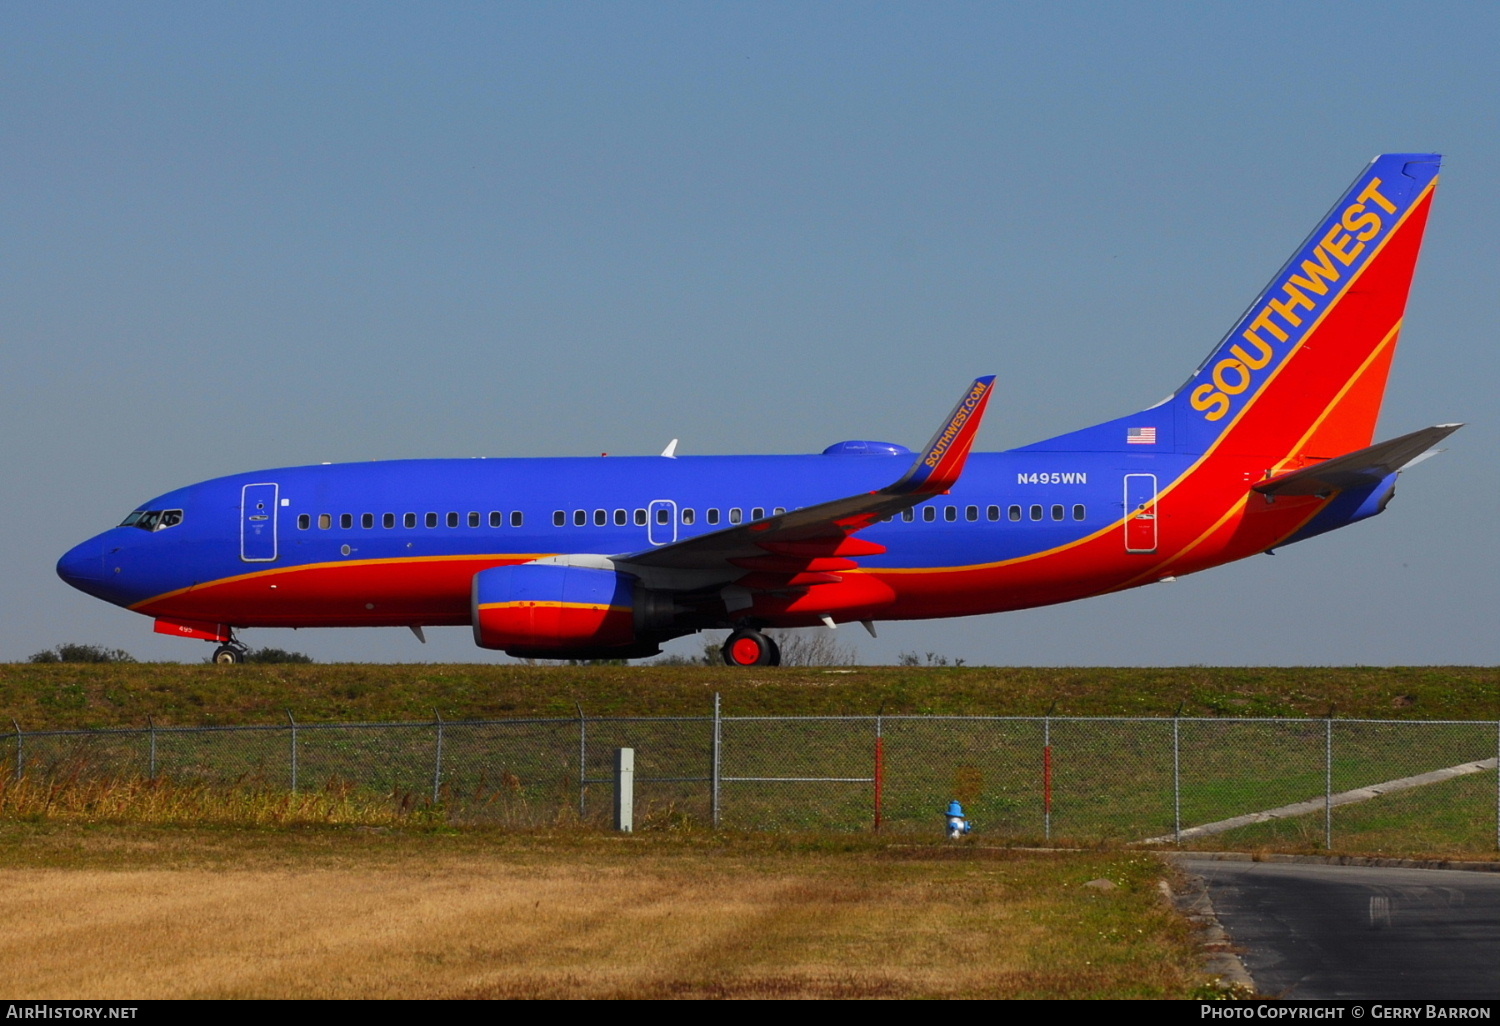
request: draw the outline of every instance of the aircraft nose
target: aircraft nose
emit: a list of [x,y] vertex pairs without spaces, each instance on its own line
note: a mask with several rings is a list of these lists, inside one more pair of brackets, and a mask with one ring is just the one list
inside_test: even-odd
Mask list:
[[105,547],[101,538],[95,537],[72,548],[59,559],[56,569],[59,577],[67,583],[81,590],[92,593],[98,585],[107,579],[107,573],[104,565]]

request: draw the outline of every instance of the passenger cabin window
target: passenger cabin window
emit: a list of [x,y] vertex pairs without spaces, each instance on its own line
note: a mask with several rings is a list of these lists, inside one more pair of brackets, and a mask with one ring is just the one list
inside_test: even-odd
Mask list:
[[656,523],[659,525],[666,525],[670,523],[671,516],[671,512],[668,507],[663,506],[656,509]]
[[915,508],[908,508],[903,510],[901,514],[902,519],[907,522],[912,522],[915,518]]
[[481,526],[481,514],[475,510],[468,513],[467,521],[469,528],[477,528]]
[[944,520],[951,522],[956,521],[958,512],[956,506],[946,506],[944,510]]
[[738,524],[742,522],[743,518],[742,510],[737,507],[729,509],[728,519],[731,524]]
[[1043,507],[1040,505],[1032,505],[1030,508],[1030,519],[1033,521],[1039,521],[1043,519]]
[[361,526],[365,529],[373,529],[375,522],[374,514],[368,512],[361,515]]
[[346,513],[340,515],[340,525],[341,529],[351,529],[353,526],[353,515]]
[[966,507],[965,514],[966,521],[977,521],[979,518],[979,511],[977,506],[971,505]]
[[634,510],[633,518],[635,526],[645,526],[647,523],[647,511],[641,507]]
[[928,505],[923,508],[923,520],[927,522],[931,522],[935,521],[937,512],[935,507]]
[[694,508],[684,508],[681,512],[681,522],[685,525],[690,525],[694,524],[696,516]]
[[764,508],[758,507],[752,509],[751,520],[760,520],[764,518],[765,514]]
[[566,511],[558,510],[553,513],[553,520],[554,526],[559,527],[565,526],[566,522]]
[[573,520],[575,526],[586,526],[587,522],[587,510],[578,509],[574,511]]
[[1084,505],[1080,504],[1077,504],[1073,506],[1072,516],[1075,521],[1083,521],[1086,517],[1086,510]]
[[427,528],[436,528],[438,525],[438,514],[434,512],[429,512],[425,514],[424,523]]
[[1002,518],[999,505],[989,505],[987,508],[987,520],[994,522],[998,521]]
[[1064,506],[1060,504],[1056,504],[1051,507],[1051,518],[1055,521],[1060,521],[1064,519]]
[[1022,508],[1018,505],[1010,505],[1008,508],[1008,519],[1012,521],[1020,521],[1022,518]]
[[459,515],[456,511],[451,511],[447,513],[446,522],[448,528],[458,528],[460,520]]
[[318,529],[323,530],[329,529],[332,525],[332,519],[331,515],[326,513],[318,515]]
[[403,519],[403,523],[404,527],[409,529],[416,528],[418,522],[418,518],[416,512],[409,512],[404,514]]
[[626,526],[628,523],[628,514],[627,510],[622,508],[614,510],[613,517],[613,521],[616,526]]
[[597,508],[594,512],[594,524],[597,526],[607,526],[608,522],[608,514],[606,510]]
[[384,529],[393,529],[396,525],[396,517],[394,513],[387,512],[382,515],[382,524]]
[[[786,514],[786,508],[777,506],[773,509],[773,515],[780,516]],[[888,520],[891,518],[885,518]]]
[[489,526],[492,528],[499,528],[503,526],[503,515],[501,511],[491,511],[489,514]]
[[511,526],[519,528],[524,525],[524,515],[522,511],[513,511],[511,515]]
[[706,512],[706,522],[710,525],[717,525],[720,521],[720,512],[718,508],[709,508]]
[[306,530],[310,528],[311,522],[311,517],[307,514],[302,514],[297,517],[297,528],[300,530]]

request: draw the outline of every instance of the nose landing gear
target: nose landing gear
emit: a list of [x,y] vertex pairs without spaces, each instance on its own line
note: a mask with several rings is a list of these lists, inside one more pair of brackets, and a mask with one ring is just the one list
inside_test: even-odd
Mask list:
[[241,664],[247,661],[248,649],[232,636],[232,632],[226,642],[220,645],[214,650],[211,661],[214,665],[230,665]]
[[220,665],[228,665],[244,663],[246,659],[246,649],[237,645],[225,644],[215,649],[212,658],[212,663]]
[[780,666],[781,656],[779,647],[773,639],[753,629],[741,629],[732,633],[721,648],[721,655],[725,664],[732,666]]

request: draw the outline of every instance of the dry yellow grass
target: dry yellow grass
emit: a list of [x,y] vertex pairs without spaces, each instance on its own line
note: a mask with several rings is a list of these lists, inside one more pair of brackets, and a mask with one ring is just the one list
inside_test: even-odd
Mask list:
[[[298,839],[203,834],[200,842],[169,833],[117,835],[74,829],[39,839],[11,829],[1,848],[0,955],[8,994],[30,998],[659,997],[1182,996],[1199,982],[1186,931],[1151,894],[1160,869],[1143,856],[1117,853],[1058,858],[978,850],[908,849],[793,850],[764,842],[705,839],[342,837],[325,832]],[[1099,875],[1122,884],[1109,893],[1081,886]]]
[[56,777],[15,777],[8,767],[0,769],[0,818],[36,821],[51,820],[89,822],[282,827],[316,824],[406,826],[443,822],[442,812],[414,795],[404,795],[405,802],[335,779],[319,790],[296,792],[248,783],[217,784],[138,777],[88,777],[64,772]]

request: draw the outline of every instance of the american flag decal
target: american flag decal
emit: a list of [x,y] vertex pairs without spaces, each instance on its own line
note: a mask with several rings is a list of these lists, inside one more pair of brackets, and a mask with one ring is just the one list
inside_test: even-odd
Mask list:
[[1126,440],[1128,444],[1156,444],[1156,427],[1134,427],[1127,429],[1127,436]]

